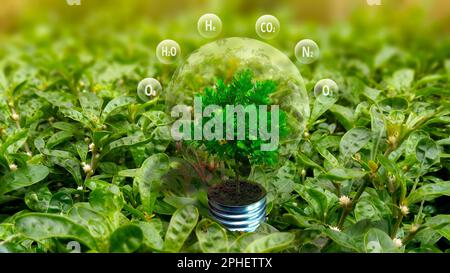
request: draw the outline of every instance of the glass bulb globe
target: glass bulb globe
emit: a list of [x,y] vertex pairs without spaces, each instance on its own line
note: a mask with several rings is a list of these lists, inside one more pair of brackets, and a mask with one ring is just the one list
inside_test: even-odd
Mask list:
[[279,105],[280,109],[286,113],[289,130],[289,135],[281,140],[279,148],[280,160],[288,158],[290,154],[298,149],[298,143],[302,137],[306,122],[310,113],[309,100],[303,80],[299,71],[292,61],[282,52],[270,45],[261,41],[249,38],[234,37],[218,40],[207,44],[192,53],[184,63],[175,73],[165,93],[165,99],[169,113],[174,105],[194,105],[194,94],[202,93],[205,88],[214,86],[218,79],[222,79],[226,82],[230,81],[236,72],[246,69],[252,70],[254,80],[258,81],[271,80],[275,81],[277,85],[277,90],[269,96],[273,105]]

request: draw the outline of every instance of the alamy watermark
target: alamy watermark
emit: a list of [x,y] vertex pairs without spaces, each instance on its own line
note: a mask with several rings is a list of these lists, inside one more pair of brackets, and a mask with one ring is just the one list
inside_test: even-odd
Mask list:
[[71,6],[77,5],[77,6],[81,5],[81,0],[66,0],[66,3]]
[[381,1],[382,0],[366,0],[368,5],[373,6],[380,6],[382,4]]
[[[182,140],[214,140],[218,141],[237,140],[260,140],[265,141],[261,146],[261,151],[272,151],[277,149],[279,144],[279,117],[280,111],[278,105],[249,105],[245,106],[241,105],[226,105],[225,109],[217,105],[212,104],[203,108],[202,99],[199,97],[194,97],[194,107],[183,105],[177,105],[172,108],[171,116],[178,119],[173,123],[171,131],[172,138],[177,141]],[[205,123],[203,118],[209,118]]]

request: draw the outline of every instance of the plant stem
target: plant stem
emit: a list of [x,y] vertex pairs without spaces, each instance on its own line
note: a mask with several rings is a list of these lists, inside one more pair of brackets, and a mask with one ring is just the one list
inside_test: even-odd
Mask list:
[[420,228],[419,226],[416,230],[409,232],[407,236],[402,240],[402,244],[405,245],[411,240],[412,240],[417,233],[424,228],[422,225]]
[[422,210],[423,212],[423,207],[425,200],[422,200],[421,203],[418,213],[417,217],[414,222],[416,223],[414,224],[420,224],[421,222]]
[[237,193],[241,194],[240,193],[240,180],[238,172],[236,174],[236,181]]
[[[92,151],[92,155],[90,165],[92,169],[91,172],[89,172],[86,174],[84,182],[82,186],[84,188],[86,184],[86,183],[91,177],[95,172],[97,165],[98,161],[96,155],[97,155],[97,151],[96,148]],[[85,199],[84,191],[83,190],[81,196],[82,200],[86,200]]]
[[348,208],[344,208],[341,214],[337,227],[340,229],[342,229],[344,223],[346,218],[350,212],[351,210],[351,208],[347,209]]
[[[12,104],[12,100],[9,104],[10,106],[10,110],[13,115],[17,115],[17,113],[13,103]],[[25,150],[28,154],[31,154],[31,151],[27,142],[26,140],[23,145],[23,146]],[[16,128],[20,130],[21,128],[21,126],[19,120],[14,120],[15,122]]]
[[393,192],[395,193],[392,193],[391,200],[392,198],[392,203],[391,207],[393,214],[394,217],[396,217],[397,213],[396,205],[398,201],[397,200],[397,192]]
[[234,159],[235,169],[235,181],[238,195],[239,193],[240,195],[240,181],[239,172],[239,168],[238,163],[239,165],[239,159],[238,161],[237,157],[236,155]]
[[359,199],[362,194],[367,186],[369,182],[369,179],[364,179],[362,184],[360,186],[355,196],[352,201],[352,206],[347,208],[344,208],[341,214],[337,227],[341,230],[343,226],[346,218],[351,211],[352,211]]
[[412,188],[410,192],[410,194],[414,192],[417,186],[419,181],[419,177],[416,177],[415,181]]
[[391,234],[391,238],[394,239],[396,236],[398,230],[402,222],[403,216],[404,215],[400,213],[397,218],[397,220],[392,230]]

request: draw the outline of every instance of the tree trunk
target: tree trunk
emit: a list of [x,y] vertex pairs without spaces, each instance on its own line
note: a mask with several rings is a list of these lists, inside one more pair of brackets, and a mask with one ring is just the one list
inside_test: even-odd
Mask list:
[[235,183],[236,183],[237,193],[240,193],[240,181],[239,174],[240,173],[236,172]]

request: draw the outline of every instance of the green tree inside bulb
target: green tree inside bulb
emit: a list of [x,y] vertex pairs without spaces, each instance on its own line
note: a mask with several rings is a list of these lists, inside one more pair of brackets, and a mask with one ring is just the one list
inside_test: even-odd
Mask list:
[[[224,109],[224,112],[220,113],[224,129],[230,121],[234,125],[234,129],[232,140],[201,140],[197,144],[203,144],[209,153],[227,161],[234,168],[237,193],[240,193],[240,177],[248,175],[252,165],[275,165],[278,161],[278,148],[271,150],[266,150],[262,149],[262,144],[267,144],[268,140],[263,139],[256,134],[251,138],[250,131],[250,118],[248,113],[246,113],[245,120],[245,137],[240,139],[238,137],[237,127],[239,122],[237,115],[232,115],[232,120],[227,120],[227,106],[254,106],[258,117],[255,128],[256,132],[260,132],[260,114],[267,114],[267,126],[271,127],[272,118],[270,108],[272,104],[270,96],[277,88],[276,82],[271,80],[259,81],[254,81],[252,77],[253,73],[249,68],[236,73],[229,83],[219,80],[216,82],[215,87],[208,87],[200,94],[196,94],[196,98],[201,98],[203,107],[202,112],[209,105],[216,105]],[[280,141],[288,134],[289,130],[286,120],[286,115],[283,111],[279,111],[277,131]],[[202,125],[215,118],[214,114],[210,117],[203,117]],[[258,107],[262,105],[267,105],[267,113],[260,113],[261,109]]]

